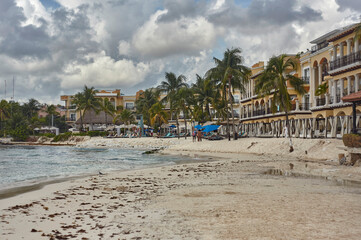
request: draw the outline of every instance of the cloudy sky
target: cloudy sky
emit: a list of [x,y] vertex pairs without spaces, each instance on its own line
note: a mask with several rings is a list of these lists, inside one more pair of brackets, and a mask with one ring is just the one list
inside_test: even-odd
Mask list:
[[183,73],[191,84],[195,79],[195,74],[203,75],[208,69],[214,66],[213,57],[221,58],[226,48],[239,47],[243,50],[245,64],[249,66],[261,60],[266,61],[273,55],[284,53],[297,53],[311,47],[310,41],[336,28],[360,21],[361,5],[358,0],[0,0],[0,98],[5,98],[5,79],[7,83],[7,100],[12,96],[12,79],[15,78],[15,101],[26,101],[30,98],[36,98],[42,102],[60,103],[60,94],[73,94],[81,90],[84,85],[93,86],[98,89],[121,89],[126,94],[134,94],[137,90],[152,87],[164,80],[164,73],[171,71],[178,75]]

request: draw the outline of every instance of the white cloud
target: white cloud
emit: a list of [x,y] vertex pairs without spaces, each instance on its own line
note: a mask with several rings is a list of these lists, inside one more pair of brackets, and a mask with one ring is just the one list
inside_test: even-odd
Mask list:
[[127,56],[130,55],[131,51],[131,47],[129,43],[129,42],[121,40],[122,41],[119,41],[118,49],[119,53],[119,55],[123,55]]
[[23,22],[23,25],[27,25],[31,24],[36,26],[38,27],[42,24],[39,20],[42,18],[48,21],[52,21],[50,15],[46,10],[39,0],[16,0],[16,5],[22,8],[23,8],[23,12],[27,20]]
[[103,52],[96,54],[92,54],[88,56],[90,63],[82,65],[76,65],[70,64],[66,67],[65,72],[61,77],[61,87],[66,89],[73,88],[79,88],[86,84],[86,85],[98,87],[113,87],[117,86],[122,87],[131,87],[140,82],[144,81],[145,77],[151,69],[149,65],[143,62],[135,63],[133,61],[124,59],[116,61],[108,56]]
[[211,48],[215,44],[217,33],[213,25],[207,21],[204,17],[188,18],[183,17],[175,21],[167,22],[158,21],[159,17],[167,13],[167,10],[159,10],[141,27],[137,31],[134,35],[132,42],[136,50],[142,55],[146,57],[160,58],[178,54],[183,55],[191,54],[192,55],[198,54],[202,50]]

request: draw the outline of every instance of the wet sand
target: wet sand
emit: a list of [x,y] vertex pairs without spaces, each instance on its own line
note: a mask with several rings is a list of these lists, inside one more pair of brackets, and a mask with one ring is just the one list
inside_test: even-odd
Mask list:
[[[219,154],[212,154],[215,161],[210,162],[192,163],[123,172],[117,172],[48,185],[39,190],[0,200],[0,239],[187,239],[359,239],[361,235],[361,193],[359,168],[341,167],[333,162],[303,161],[298,158],[243,154]],[[355,182],[353,186],[339,180],[348,178]],[[293,176],[302,176],[308,174],[308,178]],[[319,175],[322,179],[310,177]],[[198,155],[203,153],[192,153]]]

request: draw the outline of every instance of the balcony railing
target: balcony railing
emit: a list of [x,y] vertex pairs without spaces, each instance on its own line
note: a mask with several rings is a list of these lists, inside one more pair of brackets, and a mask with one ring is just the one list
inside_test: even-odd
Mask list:
[[331,71],[348,65],[355,63],[359,61],[361,61],[361,51],[357,51],[359,52],[354,52],[350,54],[339,58],[333,61],[330,61],[330,69]]
[[325,99],[326,98],[318,98],[316,101],[316,106],[324,106],[326,102]]
[[265,115],[265,109],[261,109],[253,111],[253,116],[258,116]]
[[339,103],[341,101],[341,97],[340,94],[336,94],[336,102],[334,103]]
[[310,82],[310,77],[309,76],[305,76],[301,78],[303,80],[304,84],[309,84]]
[[312,45],[311,52],[312,53],[313,53],[328,46],[330,44],[327,42],[323,42],[323,43],[313,46]]
[[75,122],[76,121],[75,117],[65,117],[65,121],[74,121]]
[[309,103],[303,103],[299,105],[299,109],[303,111],[308,110],[310,110],[311,104]]

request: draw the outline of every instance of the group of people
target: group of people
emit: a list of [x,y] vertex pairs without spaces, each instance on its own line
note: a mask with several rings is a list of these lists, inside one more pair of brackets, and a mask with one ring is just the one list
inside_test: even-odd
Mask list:
[[202,141],[202,131],[199,129],[198,131],[196,130],[195,129],[192,133],[193,138],[193,142],[195,142],[197,138],[198,143],[200,141]]

